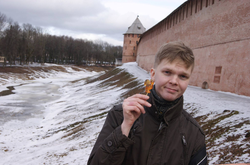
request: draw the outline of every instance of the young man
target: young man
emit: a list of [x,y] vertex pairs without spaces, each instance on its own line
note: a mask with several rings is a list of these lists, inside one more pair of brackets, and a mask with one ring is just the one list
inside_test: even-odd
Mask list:
[[156,54],[154,66],[151,70],[151,78],[155,83],[153,88],[148,96],[141,94],[137,94],[125,99],[122,105],[115,106],[108,114],[107,118],[88,160],[88,165],[97,165],[101,164],[110,165],[173,165],[181,164],[186,165],[203,165],[207,164],[206,148],[205,143],[205,136],[202,130],[198,124],[183,108],[183,94],[187,88],[192,71],[194,67],[194,56],[192,50],[180,42],[172,42],[163,45]]

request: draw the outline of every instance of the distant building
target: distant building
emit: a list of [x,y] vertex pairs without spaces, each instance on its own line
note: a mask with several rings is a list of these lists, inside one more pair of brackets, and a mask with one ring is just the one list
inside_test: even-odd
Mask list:
[[116,58],[115,61],[115,66],[119,66],[122,65],[122,58]]
[[137,46],[139,42],[141,36],[146,30],[140,21],[138,17],[139,17],[138,15],[136,19],[133,23],[128,29],[126,33],[124,33],[123,53],[122,58],[122,63],[131,62],[136,61],[137,50]]
[[5,62],[5,57],[4,56],[0,56],[0,63],[2,66]]

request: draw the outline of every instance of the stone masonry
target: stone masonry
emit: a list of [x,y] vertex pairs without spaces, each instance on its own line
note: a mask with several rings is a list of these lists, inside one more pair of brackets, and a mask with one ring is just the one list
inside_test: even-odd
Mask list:
[[181,5],[168,16],[150,29],[143,33],[138,45],[136,55],[137,55],[136,60],[139,66],[148,71],[153,67],[154,56],[161,45],[164,43],[172,41],[182,41],[193,49],[195,56],[195,67],[189,84],[192,85],[219,91],[223,91],[230,92],[242,95],[250,96],[250,0],[188,0]]

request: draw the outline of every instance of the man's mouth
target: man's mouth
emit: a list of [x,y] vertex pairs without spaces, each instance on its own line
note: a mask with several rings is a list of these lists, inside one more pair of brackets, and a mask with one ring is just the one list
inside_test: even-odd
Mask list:
[[176,89],[166,87],[167,91],[171,93],[175,93],[179,91]]

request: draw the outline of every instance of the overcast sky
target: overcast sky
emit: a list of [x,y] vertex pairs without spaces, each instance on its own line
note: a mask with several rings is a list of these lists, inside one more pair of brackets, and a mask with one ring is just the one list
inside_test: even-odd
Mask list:
[[123,35],[139,14],[139,18],[143,25],[147,30],[163,19],[179,6],[187,0],[0,0],[0,12],[11,18],[20,24],[27,23],[31,24],[36,27],[40,27],[47,33],[55,35],[62,35],[71,36],[74,38],[79,38],[91,40],[102,40],[114,45],[123,45]]

